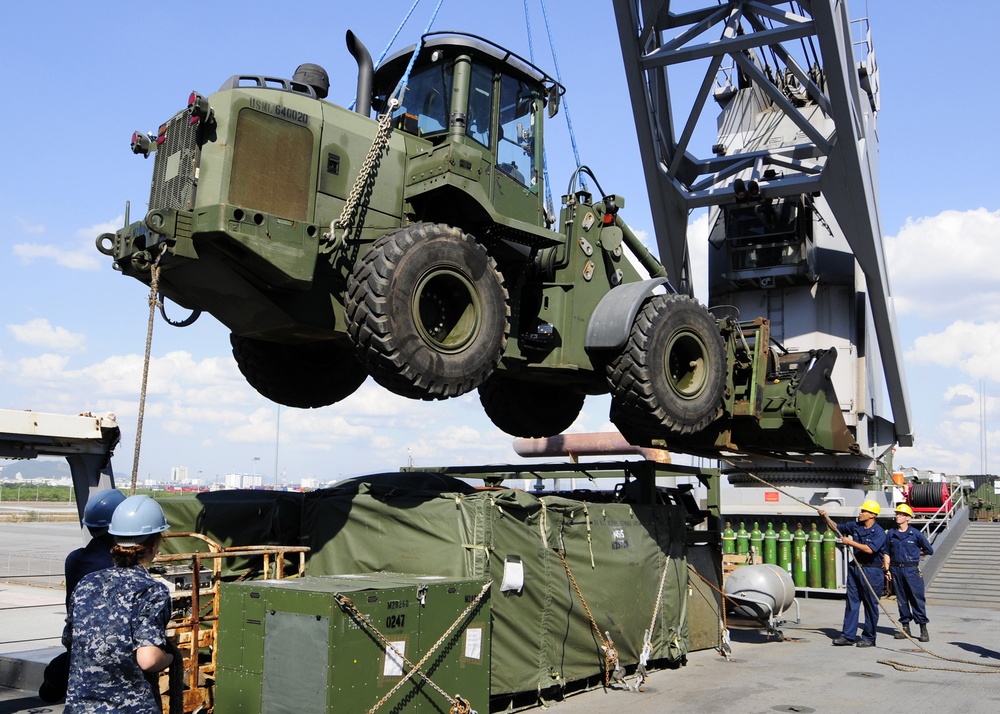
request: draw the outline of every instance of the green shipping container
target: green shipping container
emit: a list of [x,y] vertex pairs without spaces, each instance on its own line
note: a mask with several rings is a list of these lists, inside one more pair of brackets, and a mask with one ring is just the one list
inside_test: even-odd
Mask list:
[[[490,593],[484,581],[388,574],[372,574],[222,584],[221,592],[215,713],[220,714],[286,714],[309,712],[365,713],[386,697],[381,710],[447,714],[456,694],[480,711],[489,711],[490,665]],[[419,666],[420,672],[406,679],[412,668],[405,661]]]

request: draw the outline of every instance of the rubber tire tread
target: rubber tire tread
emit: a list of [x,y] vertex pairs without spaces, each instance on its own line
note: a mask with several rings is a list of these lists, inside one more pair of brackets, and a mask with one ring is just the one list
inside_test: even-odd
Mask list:
[[[612,396],[612,418],[626,437],[655,436],[664,431],[675,434],[690,434],[700,432],[720,416],[725,392],[727,363],[724,343],[716,319],[695,300],[685,295],[654,295],[645,302],[634,321],[625,348],[607,365],[607,374]],[[684,332],[693,333],[705,344],[708,362],[705,389],[694,400],[683,399],[672,390],[664,373],[663,351],[672,336]]]
[[495,373],[479,387],[479,397],[485,412],[495,426],[511,436],[526,438],[539,438],[557,435],[569,428],[578,417],[583,407],[587,395],[560,385],[554,385],[538,382],[513,379]]
[[[510,309],[508,292],[495,260],[475,238],[456,227],[431,223],[417,223],[389,233],[377,239],[357,263],[348,278],[345,308],[348,335],[354,343],[359,360],[380,385],[404,397],[428,400],[446,399],[471,392],[486,380],[498,365],[506,347],[510,329]],[[436,350],[417,334],[411,314],[412,288],[427,267],[427,256],[437,254],[433,267],[446,265],[459,272],[475,286],[481,306],[479,334],[472,345],[460,353],[447,354]]]
[[281,405],[303,409],[324,407],[339,402],[354,393],[366,380],[368,373],[358,361],[349,345],[332,341],[298,344],[283,344],[230,334],[232,352],[240,371],[251,386],[264,397]]

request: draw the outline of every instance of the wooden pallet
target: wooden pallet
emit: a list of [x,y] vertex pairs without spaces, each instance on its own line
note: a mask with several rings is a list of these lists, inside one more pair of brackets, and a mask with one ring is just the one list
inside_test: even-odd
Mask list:
[[752,562],[750,554],[722,554],[722,567],[723,581],[731,573],[742,565],[750,564]]

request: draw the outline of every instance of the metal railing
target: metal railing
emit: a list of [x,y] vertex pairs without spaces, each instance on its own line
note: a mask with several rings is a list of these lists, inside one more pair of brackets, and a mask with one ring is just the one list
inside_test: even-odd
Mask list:
[[63,588],[65,583],[64,572],[64,564],[65,556],[37,555],[30,553],[8,553],[0,555],[0,582],[54,588]]
[[[224,548],[210,538],[196,532],[163,533],[165,538],[192,538],[203,542],[208,551],[180,553],[160,553],[153,562],[157,565],[179,564],[191,579],[181,578],[182,585],[175,580],[171,595],[175,613],[168,626],[167,637],[179,650],[183,659],[184,677],[183,703],[185,712],[211,711],[214,699],[212,689],[217,661],[217,641],[220,597],[219,586],[223,580],[223,560],[239,557],[261,557],[262,567],[248,569],[239,579],[263,577],[285,578],[285,556],[297,556],[297,566],[293,578],[305,575],[305,555],[310,549],[304,546],[255,545]],[[208,652],[207,661],[202,661],[201,654],[204,650]],[[168,582],[180,574],[175,572],[167,577]],[[166,669],[161,677],[170,679]],[[170,706],[165,698],[164,710]],[[203,570],[203,564],[211,566]]]
[[938,536],[949,528],[957,513],[961,512],[966,506],[966,496],[965,489],[957,482],[953,483],[949,482],[949,495],[941,506],[932,514],[927,517],[927,521],[920,529],[932,545]]

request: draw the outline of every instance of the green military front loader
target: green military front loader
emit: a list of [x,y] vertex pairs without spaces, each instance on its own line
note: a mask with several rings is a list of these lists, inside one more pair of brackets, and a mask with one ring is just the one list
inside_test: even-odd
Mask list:
[[[563,87],[531,63],[483,38],[459,33],[434,33],[373,69],[369,53],[350,31],[347,46],[358,62],[358,89],[354,110],[327,102],[328,74],[318,65],[301,65],[291,79],[236,74],[214,94],[192,93],[185,108],[151,134],[134,133],[132,151],[155,158],[148,210],[144,218],[98,238],[97,246],[123,274],[137,278],[185,308],[210,313],[230,329],[234,358],[247,380],[261,395],[287,406],[310,408],[333,404],[353,394],[369,376],[390,391],[411,398],[437,401],[478,390],[485,411],[499,428],[515,436],[534,437],[560,434],[576,420],[587,395],[612,393],[612,419],[636,442],[691,437],[712,428],[709,444],[733,443],[730,420],[742,415],[761,421],[763,409],[738,414],[732,372],[743,331],[731,320],[718,320],[692,298],[674,292],[662,266],[620,218],[622,196],[577,190],[580,167],[570,180],[558,218],[545,207],[543,179],[543,121],[556,113]],[[752,378],[762,392],[775,388],[761,371]],[[768,369],[767,344],[754,368]],[[821,401],[837,405],[831,391]]]

